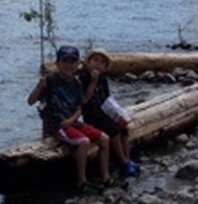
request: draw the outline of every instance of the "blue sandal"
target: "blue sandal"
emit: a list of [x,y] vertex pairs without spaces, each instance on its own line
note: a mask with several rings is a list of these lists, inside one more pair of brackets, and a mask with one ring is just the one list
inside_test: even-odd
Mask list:
[[138,173],[140,173],[141,169],[140,170],[140,165],[137,163],[131,160],[130,161],[131,164],[137,172]]
[[135,166],[130,163],[132,162],[128,162],[124,164],[123,167],[123,171],[124,175],[128,177],[132,176],[136,176],[138,173],[135,167],[133,167]]

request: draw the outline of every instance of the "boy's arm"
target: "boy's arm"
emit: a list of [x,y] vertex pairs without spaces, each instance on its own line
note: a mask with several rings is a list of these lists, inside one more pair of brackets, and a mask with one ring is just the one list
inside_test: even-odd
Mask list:
[[37,102],[43,93],[47,86],[46,77],[45,78],[41,78],[40,80],[34,89],[33,89],[28,98],[27,101],[29,105],[32,105]]
[[121,117],[118,123],[121,128],[124,128],[128,125],[129,121],[128,121],[122,117]]
[[62,127],[66,125],[66,126],[70,126],[71,125],[76,121],[77,121],[77,120],[81,114],[82,110],[81,112],[81,106],[78,106],[78,107],[71,117],[68,118],[62,121],[61,124]]
[[94,69],[91,73],[91,81],[89,85],[85,94],[84,101],[85,104],[90,100],[93,95],[94,92],[96,88],[97,84],[100,74],[100,72],[98,70]]

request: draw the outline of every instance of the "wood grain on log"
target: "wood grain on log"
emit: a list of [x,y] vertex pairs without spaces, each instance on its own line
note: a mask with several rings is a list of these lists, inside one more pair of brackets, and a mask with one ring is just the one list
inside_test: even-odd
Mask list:
[[183,125],[188,124],[197,120],[198,112],[198,84],[193,85],[169,94],[165,94],[159,97],[154,98],[154,99],[138,105],[126,108],[131,115],[132,120],[130,124],[129,123],[130,129],[130,137],[131,141],[136,140],[143,138],[148,139],[149,135],[152,137],[156,136],[162,132],[172,131],[181,128]]

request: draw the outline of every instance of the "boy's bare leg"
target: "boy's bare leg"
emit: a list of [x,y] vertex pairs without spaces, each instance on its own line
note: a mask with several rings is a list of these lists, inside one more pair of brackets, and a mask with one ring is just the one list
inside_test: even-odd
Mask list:
[[129,140],[127,136],[123,136],[125,137],[122,137],[121,142],[122,140],[122,145],[123,149],[126,159],[130,162],[133,167],[137,172],[138,173],[140,172],[140,168],[139,164],[138,164],[130,159],[130,145]]
[[127,160],[128,162],[130,159],[130,148],[129,141],[127,136],[123,137],[122,136],[122,140],[121,138],[123,152],[125,156],[125,157]]
[[99,153],[100,165],[102,181],[106,181],[110,178],[109,171],[109,137],[104,133],[102,133],[101,137],[95,141],[93,142],[96,143],[99,147]]
[[87,154],[90,143],[89,139],[87,137],[86,140],[85,140],[81,143],[77,149],[76,155],[77,169],[77,179],[78,177],[77,186],[79,187],[84,183],[87,181],[86,176],[86,170],[87,158]]
[[123,149],[123,146],[121,140],[120,135],[117,135],[111,138],[111,144],[113,151],[116,155],[116,157],[121,164],[126,164],[124,163],[128,162],[128,158],[126,158],[125,153]]

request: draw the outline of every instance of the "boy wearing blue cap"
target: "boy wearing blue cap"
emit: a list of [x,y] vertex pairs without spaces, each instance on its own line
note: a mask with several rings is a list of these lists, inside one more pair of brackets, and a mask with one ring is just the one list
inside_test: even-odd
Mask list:
[[47,76],[41,79],[28,98],[28,103],[31,105],[40,100],[44,106],[40,112],[42,118],[43,118],[45,128],[45,136],[53,135],[63,143],[76,147],[77,169],[77,175],[78,179],[77,186],[80,189],[84,188],[87,182],[86,175],[86,165],[88,148],[91,141],[95,143],[99,146],[100,165],[102,181],[104,184],[109,181],[109,169],[108,165],[109,161],[109,137],[103,132],[91,126],[79,121],[79,117],[81,114],[81,108],[83,97],[81,86],[78,80],[74,76],[78,66],[80,57],[78,49],[73,46],[61,46],[57,53],[57,58],[56,63],[58,71]]

